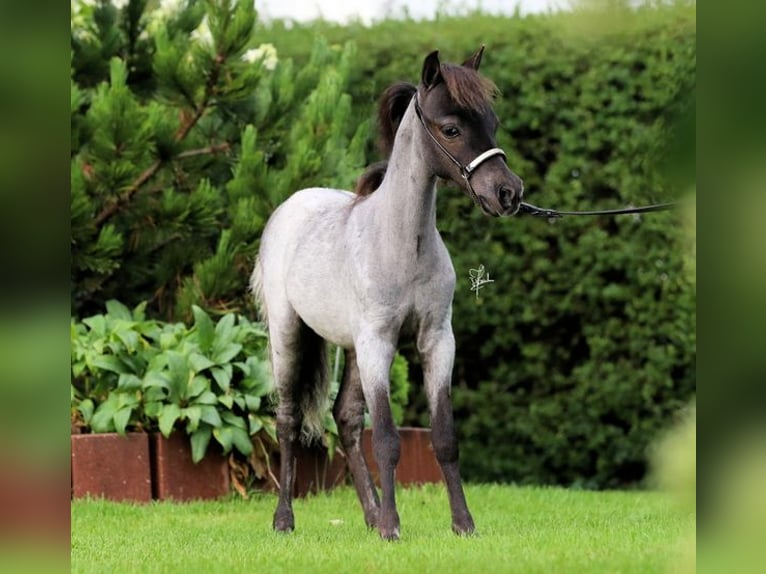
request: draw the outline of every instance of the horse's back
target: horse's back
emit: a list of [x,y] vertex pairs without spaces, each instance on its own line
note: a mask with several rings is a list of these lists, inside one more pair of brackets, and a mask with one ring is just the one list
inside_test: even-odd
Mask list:
[[304,241],[307,234],[315,227],[328,219],[332,219],[341,215],[342,211],[350,205],[354,196],[351,192],[328,188],[307,188],[294,193],[277,208],[269,219],[261,239],[260,257],[268,256],[270,250],[277,248],[286,249],[288,245]]

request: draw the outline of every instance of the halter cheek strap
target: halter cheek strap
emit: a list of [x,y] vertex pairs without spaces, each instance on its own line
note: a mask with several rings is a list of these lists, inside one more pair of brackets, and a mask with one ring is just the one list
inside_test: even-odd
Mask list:
[[464,165],[452,154],[443,145],[436,137],[429,128],[425,121],[421,107],[420,107],[417,92],[414,97],[414,103],[416,114],[425,130],[431,139],[441,151],[459,170],[461,176],[465,182],[470,195],[475,202],[479,200],[470,183],[470,177],[482,163],[495,156],[502,156],[505,161],[506,155],[502,149],[498,148],[492,148],[483,152],[468,164]]

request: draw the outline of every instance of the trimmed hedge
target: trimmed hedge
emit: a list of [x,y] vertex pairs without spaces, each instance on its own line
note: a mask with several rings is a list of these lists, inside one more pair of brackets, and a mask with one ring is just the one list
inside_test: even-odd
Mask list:
[[[534,218],[485,219],[457,189],[442,189],[438,201],[438,224],[451,253],[459,279],[454,306],[454,326],[458,345],[453,392],[461,440],[463,469],[467,479],[605,487],[629,486],[643,479],[647,446],[695,392],[696,330],[694,281],[685,268],[685,236],[677,213],[607,218],[567,218],[551,223]],[[272,29],[263,32],[277,48],[300,63],[316,30],[334,42],[355,41],[359,58],[350,88],[360,120],[369,116],[379,93],[395,79],[417,81],[424,55],[438,47],[447,61],[461,61],[483,43],[488,45],[481,71],[497,83],[502,95],[495,108],[501,121],[498,138],[512,168],[524,179],[530,202],[560,209],[611,208],[671,199],[662,165],[675,136],[676,116],[685,112],[695,85],[696,50],[695,11],[677,8],[615,13],[616,19],[585,13],[515,18],[476,16],[427,22],[384,22],[371,28],[318,25],[312,28]],[[478,301],[470,287],[468,272],[482,263],[495,281],[480,292]],[[409,422],[428,422],[423,397],[414,385]]]

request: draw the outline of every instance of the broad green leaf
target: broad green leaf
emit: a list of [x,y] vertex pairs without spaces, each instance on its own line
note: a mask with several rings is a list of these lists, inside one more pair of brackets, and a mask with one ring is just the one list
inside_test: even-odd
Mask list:
[[139,346],[139,335],[129,326],[124,326],[115,332],[115,336],[123,343],[128,352],[135,352]]
[[128,321],[132,321],[133,317],[130,310],[126,306],[120,302],[113,299],[106,302],[106,308],[108,315],[112,316],[113,318],[126,320]]
[[138,406],[140,401],[138,392],[114,392],[110,397],[110,399],[114,399],[116,403],[117,408],[129,407],[133,408]]
[[171,349],[175,347],[177,343],[177,336],[175,332],[168,331],[161,333],[159,340],[161,350],[166,350]]
[[181,411],[177,404],[168,404],[163,407],[158,419],[159,429],[163,436],[168,437],[172,431],[176,420],[180,417]]
[[141,373],[145,371],[146,358],[138,353],[130,354],[126,354],[122,353],[120,357],[127,370],[133,373]]
[[162,411],[163,404],[161,401],[151,400],[146,400],[144,407],[144,413],[148,418],[153,419],[157,419]]
[[222,364],[229,363],[242,349],[242,345],[237,343],[230,343],[220,347],[216,344],[216,349],[213,355],[213,359],[215,363],[220,365]]
[[94,432],[112,432],[114,429],[114,424],[113,420],[117,407],[114,401],[106,401],[97,407],[91,419],[91,427]]
[[247,362],[248,368],[245,379],[242,385],[249,389],[250,393],[262,396],[270,394],[274,388],[272,373],[270,366],[267,362],[255,357],[249,357]]
[[338,431],[336,423],[332,415],[328,414],[324,420],[324,426],[327,431],[333,435],[337,435]]
[[247,410],[251,412],[256,412],[260,409],[261,403],[261,397],[248,394],[244,396],[246,404]]
[[168,367],[170,396],[178,400],[185,398],[187,396],[188,384],[193,373],[187,360],[187,357],[178,352],[172,351],[168,351]]
[[233,341],[234,335],[234,331],[235,315],[232,313],[228,313],[221,318],[215,327],[215,345],[217,349],[227,345]]
[[195,432],[198,428],[202,413],[200,406],[191,406],[185,408],[181,410],[181,415],[186,417],[188,421],[186,428],[187,434]]
[[94,367],[119,374],[130,372],[122,362],[117,357],[110,355],[103,355],[93,359],[92,363]]
[[249,431],[251,435],[255,434],[263,428],[265,427],[262,420],[259,416],[252,414],[248,414],[249,427]]
[[101,314],[83,319],[83,323],[89,327],[93,333],[101,337],[106,336],[106,321],[105,317]]
[[208,390],[204,392],[194,399],[194,403],[200,405],[216,405],[218,402],[217,396],[213,392]]
[[211,350],[215,336],[215,332],[213,322],[205,311],[196,305],[192,305],[192,309],[194,316],[194,325],[197,330],[197,340],[201,350],[205,353],[209,352]]
[[261,419],[263,423],[264,429],[271,439],[275,442],[278,440],[275,420],[270,417],[267,419],[263,418]]
[[188,357],[177,351],[169,351],[166,353],[167,357],[167,366],[172,380],[181,380],[185,381],[190,373],[191,369],[188,361]]
[[89,398],[84,399],[78,404],[77,409],[80,413],[84,422],[87,424],[89,424],[94,412],[95,407],[93,401]]
[[223,423],[220,415],[216,407],[207,405],[203,405],[200,407],[201,413],[201,420],[207,423],[213,427],[220,427]]
[[232,441],[236,449],[241,453],[247,456],[251,454],[253,450],[252,442],[247,431],[238,427],[231,427],[232,433]]
[[192,353],[189,357],[189,361],[195,373],[198,373],[215,365],[215,363],[206,357],[198,353]]
[[160,372],[164,370],[167,366],[167,354],[164,352],[160,352],[160,353],[150,358],[146,367],[147,372],[153,371]]
[[137,376],[130,373],[126,374],[124,373],[119,376],[117,388],[123,391],[133,391],[141,389],[143,385],[143,381]]
[[218,402],[223,405],[229,409],[231,409],[233,405],[233,397],[230,395],[222,395],[217,398]]
[[170,382],[168,378],[165,374],[159,372],[153,371],[148,371],[144,377],[143,382],[143,387],[146,388],[157,387],[167,389],[170,387]]
[[232,368],[231,364],[227,364],[222,367],[215,367],[211,369],[211,373],[219,387],[224,392],[228,392],[232,376]]
[[147,306],[148,301],[143,301],[136,306],[132,311],[132,315],[135,321],[141,322],[145,320],[145,310]]
[[324,440],[327,450],[328,456],[328,460],[332,461],[337,449],[338,439],[337,435],[333,434],[326,434]]
[[204,392],[209,390],[209,381],[205,377],[197,375],[190,380],[186,393],[186,397],[192,399],[200,395]]
[[228,453],[231,450],[233,442],[233,436],[232,427],[224,426],[223,427],[213,428],[213,435],[219,443],[223,448],[224,454]]
[[211,436],[211,427],[203,426],[195,431],[191,436],[190,440],[192,449],[192,459],[194,463],[198,463],[204,456],[208,446]]
[[128,407],[123,407],[115,412],[113,417],[114,425],[115,429],[119,434],[124,435],[129,421],[132,413],[132,408]]
[[230,411],[224,411],[221,415],[224,422],[231,426],[237,427],[243,429],[247,428],[246,422],[239,416]]

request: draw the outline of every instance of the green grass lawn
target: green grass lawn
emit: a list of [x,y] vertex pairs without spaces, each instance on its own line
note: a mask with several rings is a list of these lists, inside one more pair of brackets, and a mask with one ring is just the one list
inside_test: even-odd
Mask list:
[[492,485],[468,485],[466,492],[479,535],[463,539],[452,534],[446,494],[441,485],[399,490],[398,495],[402,539],[396,543],[385,543],[364,526],[361,510],[352,489],[346,488],[295,502],[296,531],[289,535],[273,533],[270,524],[276,500],[275,495],[256,495],[249,500],[235,499],[181,504],[161,503],[138,505],[90,500],[72,501],[71,572],[123,573],[172,572],[193,574],[210,572],[285,573],[436,573],[441,574],[498,572],[541,573],[627,573],[673,572],[681,542],[688,534],[695,517],[680,516],[663,494],[652,492],[597,492],[544,488],[522,488]]

